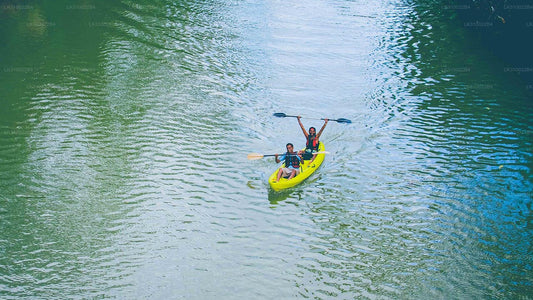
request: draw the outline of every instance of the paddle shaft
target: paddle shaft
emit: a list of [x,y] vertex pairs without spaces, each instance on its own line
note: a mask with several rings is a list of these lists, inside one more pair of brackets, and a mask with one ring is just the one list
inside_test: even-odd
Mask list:
[[[282,154],[271,154],[263,155],[263,157],[272,156],[274,156],[279,155],[277,156],[287,155],[284,153]],[[329,154],[329,152],[325,151],[321,151],[319,152],[315,152],[311,154]],[[297,154],[289,154],[289,156],[300,156]]]
[[[263,155],[263,157],[270,157],[278,155],[276,156],[282,156],[287,154],[266,154],[268,155]],[[290,154],[287,156],[300,156],[297,154]]]
[[[351,123],[351,120],[343,118],[338,118],[340,119],[328,119],[328,121],[334,121],[340,123]],[[291,117],[298,118],[298,116],[292,115],[287,115],[283,113],[274,113],[273,115],[277,117]],[[326,120],[326,118],[307,118],[305,119],[322,120]]]
[[[278,155],[279,156],[286,155],[284,154],[267,154],[265,155],[257,153],[251,153],[247,156],[249,160],[256,160],[260,159],[264,157],[270,157]],[[314,154],[328,154],[330,153],[325,151],[322,151],[313,153]],[[299,156],[296,154],[292,154],[288,156]]]
[[[265,157],[280,156],[285,155],[283,154],[267,154],[265,155],[257,153],[251,153],[246,157],[250,160],[256,160],[261,159]],[[297,156],[297,154],[292,154],[288,156]]]

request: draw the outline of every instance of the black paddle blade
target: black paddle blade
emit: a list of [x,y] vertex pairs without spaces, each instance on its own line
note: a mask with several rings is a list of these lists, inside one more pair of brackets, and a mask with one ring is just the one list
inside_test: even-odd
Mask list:
[[274,113],[273,115],[277,117],[286,117],[286,114],[284,113]]
[[345,123],[349,124],[353,122],[352,121],[348,119],[342,118],[338,118],[340,119],[333,120],[339,123]]

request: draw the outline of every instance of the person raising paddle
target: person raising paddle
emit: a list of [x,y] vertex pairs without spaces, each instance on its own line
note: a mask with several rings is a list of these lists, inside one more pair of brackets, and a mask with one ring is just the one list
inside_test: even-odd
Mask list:
[[311,159],[310,164],[313,162],[316,157],[316,152],[318,152],[319,144],[319,139],[329,120],[328,118],[324,119],[324,124],[320,130],[318,134],[316,134],[316,130],[314,127],[310,127],[308,133],[305,129],[301,121],[301,116],[297,116],[298,122],[306,138],[306,146],[305,150],[299,152],[300,155],[302,155],[304,160],[308,160]]

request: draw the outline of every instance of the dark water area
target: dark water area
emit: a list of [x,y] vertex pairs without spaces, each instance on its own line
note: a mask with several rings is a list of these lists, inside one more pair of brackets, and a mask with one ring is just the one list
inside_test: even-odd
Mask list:
[[451,19],[461,24],[474,41],[479,43],[479,47],[484,48],[504,63],[503,72],[514,74],[520,77],[531,96],[533,89],[533,48],[533,4],[532,0],[500,0],[492,1],[456,0],[454,1],[442,1],[432,2],[433,6],[450,13]]
[[[466,2],[413,1],[397,0],[381,2],[335,0],[285,1],[98,1],[0,1],[0,299],[106,298],[133,299],[283,299],[529,299],[533,293],[533,105],[527,75],[531,66],[523,48],[506,51],[490,47],[492,30],[498,35],[500,25],[463,20]],[[275,111],[301,116],[305,126],[321,127],[320,118],[348,118],[352,124],[329,123],[321,138],[328,152],[321,168],[302,184],[283,192],[272,192],[266,179],[278,167],[272,159],[246,160],[247,153],[278,153],[288,141],[301,148],[305,141],[295,118],[273,118]],[[502,15],[511,25],[514,18]]]

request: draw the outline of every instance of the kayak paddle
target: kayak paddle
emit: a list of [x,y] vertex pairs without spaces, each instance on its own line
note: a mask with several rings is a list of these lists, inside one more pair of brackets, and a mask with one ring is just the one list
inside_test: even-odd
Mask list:
[[[340,123],[344,123],[348,124],[352,123],[352,121],[348,119],[344,118],[340,118],[338,119],[327,119],[330,121],[334,121]],[[299,116],[291,115],[287,115],[284,113],[274,113],[273,115],[277,117],[283,118],[286,117],[297,117]],[[321,119],[313,118],[307,118],[310,119],[321,120],[325,120],[325,118],[319,118]]]
[[250,160],[256,160],[264,158],[262,157],[274,156],[277,154],[269,154],[265,155],[257,153],[250,153],[250,155],[249,153],[247,157],[249,161]]
[[[246,157],[250,160],[256,160],[261,159],[264,157],[274,156],[278,155],[280,156],[284,154],[265,154],[267,155],[256,153],[251,153]],[[314,153],[312,154],[329,154],[329,152],[323,151]]]

